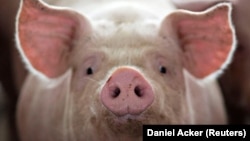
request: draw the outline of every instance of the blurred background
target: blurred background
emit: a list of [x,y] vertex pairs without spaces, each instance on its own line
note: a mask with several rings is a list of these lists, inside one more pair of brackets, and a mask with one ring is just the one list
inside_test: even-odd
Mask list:
[[[16,14],[19,4],[19,0],[0,0],[0,141],[18,141],[15,122],[15,113],[17,100],[18,96],[18,92],[24,79],[25,74],[21,72],[25,72],[23,67],[20,64],[20,58],[15,48],[14,35],[15,18]],[[15,75],[15,69],[18,73],[20,70],[20,76]]]
[[[16,103],[17,105],[18,94],[23,83],[25,77],[27,73],[24,68],[22,64],[20,56],[17,52],[15,45],[14,35],[15,19],[16,14],[19,4],[19,0],[0,0],[0,141],[18,141],[18,139],[15,121]],[[241,15],[247,16],[250,18],[248,14],[246,15],[246,11],[244,9],[243,11],[236,7],[233,12],[233,20],[236,22],[237,34],[240,37],[238,42],[239,42],[233,62],[225,72],[219,79],[220,84],[225,100],[225,102],[229,119],[229,124],[249,124],[250,106],[250,74],[248,74],[250,71],[250,51],[247,47],[247,42],[246,44],[242,38],[246,36],[237,30],[244,30],[238,20],[242,22],[241,19],[235,18]],[[193,10],[202,10],[211,5],[212,3],[204,6],[200,8]],[[177,5],[182,8],[184,5]],[[243,22],[247,23],[247,20],[243,21]],[[246,34],[250,35],[250,31]],[[192,7],[186,7],[192,9]],[[243,18],[247,19],[246,17]]]

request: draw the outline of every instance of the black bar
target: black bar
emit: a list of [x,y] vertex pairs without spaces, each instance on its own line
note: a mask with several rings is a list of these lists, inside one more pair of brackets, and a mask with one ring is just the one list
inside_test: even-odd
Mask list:
[[250,139],[250,126],[248,125],[143,125],[143,141],[152,141],[156,140],[159,141],[166,141],[180,139],[204,140],[208,141],[225,140],[232,139],[235,141],[245,141]]

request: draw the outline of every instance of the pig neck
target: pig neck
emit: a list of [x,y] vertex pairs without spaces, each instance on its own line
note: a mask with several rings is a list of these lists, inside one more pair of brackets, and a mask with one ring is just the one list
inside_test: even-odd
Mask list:
[[[186,93],[187,105],[186,109],[189,116],[186,118],[188,118],[190,123],[193,124],[208,124],[206,123],[224,124],[227,122],[226,119],[225,115],[226,115],[225,111],[224,103],[222,103],[223,99],[219,86],[216,79],[207,80],[206,82],[202,81],[199,80],[194,77],[185,70],[183,72],[185,77],[185,81]],[[199,105],[202,103],[207,106],[206,107],[202,106]]]

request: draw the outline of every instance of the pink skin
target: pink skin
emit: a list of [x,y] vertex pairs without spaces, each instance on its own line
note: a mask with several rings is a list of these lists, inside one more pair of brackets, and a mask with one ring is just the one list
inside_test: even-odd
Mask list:
[[[17,118],[19,135],[22,141],[60,141],[64,140],[77,141],[87,140],[92,141],[106,140],[111,141],[133,141],[142,139],[141,129],[143,124],[222,124],[226,122],[223,104],[219,90],[213,80],[226,62],[231,56],[234,41],[233,30],[229,19],[230,5],[225,4],[214,7],[202,13],[193,13],[186,11],[174,11],[162,19],[147,17],[136,18],[133,22],[129,19],[114,19],[106,18],[111,22],[97,22],[92,19],[88,19],[79,13],[69,9],[56,9],[34,0],[24,0],[21,7],[17,23],[17,39],[19,44],[18,48],[25,60],[30,72],[19,98]],[[123,11],[123,16],[140,15],[146,15],[152,12],[145,13],[139,10],[135,10],[130,13]],[[116,15],[120,8],[108,14]],[[206,81],[206,83],[198,83],[197,78]],[[155,19],[155,23],[147,22]],[[209,75],[211,79],[206,79]]]
[[112,74],[104,86],[101,92],[100,97],[101,100],[105,107],[117,116],[134,115],[139,115],[147,109],[152,103],[154,99],[154,94],[153,90],[151,86],[139,72],[131,68],[119,68]]

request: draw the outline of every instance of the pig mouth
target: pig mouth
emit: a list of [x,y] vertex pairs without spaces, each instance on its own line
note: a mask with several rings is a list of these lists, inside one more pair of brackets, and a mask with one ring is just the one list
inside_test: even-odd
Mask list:
[[145,117],[144,117],[140,115],[136,115],[126,114],[127,115],[117,117],[116,115],[113,119],[115,123],[116,122],[122,124],[127,124],[132,121],[134,121],[141,122],[145,120]]
[[153,117],[152,116],[153,113],[149,111],[145,111],[145,112],[138,115],[127,114],[122,116],[118,116],[112,113],[113,112],[106,111],[105,114],[105,121],[110,130],[112,130],[113,133],[117,135],[124,135],[134,137],[138,137],[142,135],[142,128],[144,124],[151,124],[156,123],[158,119],[157,119]]
[[106,117],[106,122],[108,126],[113,132],[114,134],[127,135],[128,135],[132,137],[136,137],[141,136],[142,131],[142,127],[145,122],[146,122],[146,118],[140,115],[132,115],[128,114],[124,116],[117,117],[117,116],[109,114],[111,115],[107,118]]

